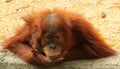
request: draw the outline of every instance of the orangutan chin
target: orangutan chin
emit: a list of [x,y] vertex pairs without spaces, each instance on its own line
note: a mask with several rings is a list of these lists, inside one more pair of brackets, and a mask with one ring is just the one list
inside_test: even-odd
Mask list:
[[44,10],[46,11],[41,11],[32,15],[27,16],[23,17],[23,19],[26,23],[21,27],[20,28],[14,36],[8,39],[4,42],[4,49],[6,49],[12,52],[19,57],[25,61],[31,64],[38,65],[43,65],[47,66],[56,64],[62,61],[67,61],[83,59],[93,59],[105,57],[110,56],[112,56],[116,54],[116,52],[110,48],[108,44],[107,45],[103,39],[93,27],[90,22],[89,22],[85,19],[79,14],[66,11],[58,10]]

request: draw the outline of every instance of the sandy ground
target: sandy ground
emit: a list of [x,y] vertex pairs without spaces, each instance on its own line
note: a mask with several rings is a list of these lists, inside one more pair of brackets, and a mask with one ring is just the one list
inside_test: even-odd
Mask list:
[[[20,17],[24,16],[25,15],[31,14],[31,11],[38,11],[46,9],[50,9],[57,8],[65,10],[68,10],[73,12],[80,13],[86,17],[93,25],[103,36],[108,44],[110,44],[112,48],[116,50],[120,50],[120,0],[0,0],[0,46],[4,40],[9,37],[13,35],[14,35],[16,29],[20,27],[24,22]],[[0,48],[1,49],[2,49],[1,45]],[[3,58],[3,55],[2,56]]]

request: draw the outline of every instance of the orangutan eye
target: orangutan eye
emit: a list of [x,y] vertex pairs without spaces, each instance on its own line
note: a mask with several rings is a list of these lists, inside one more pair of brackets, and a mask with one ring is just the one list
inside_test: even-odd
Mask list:
[[65,30],[65,28],[61,27],[57,30],[60,32],[66,31]]
[[49,40],[49,41],[53,38],[49,36],[48,38],[47,36],[47,40]]
[[60,39],[59,36],[56,36],[55,39],[57,41]]

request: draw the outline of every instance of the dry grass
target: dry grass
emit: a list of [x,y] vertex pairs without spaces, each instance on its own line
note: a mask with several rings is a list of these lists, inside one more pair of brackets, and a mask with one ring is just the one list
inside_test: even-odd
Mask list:
[[120,1],[118,0],[0,0],[0,42],[5,41],[3,40],[13,35],[16,29],[24,23],[22,19],[20,17],[28,14],[28,13],[30,14],[32,10],[37,11],[45,9],[49,9],[58,8],[71,11],[74,12],[83,14],[87,19],[93,23],[94,27],[103,35],[108,43],[111,44],[114,49],[119,50],[120,48]]

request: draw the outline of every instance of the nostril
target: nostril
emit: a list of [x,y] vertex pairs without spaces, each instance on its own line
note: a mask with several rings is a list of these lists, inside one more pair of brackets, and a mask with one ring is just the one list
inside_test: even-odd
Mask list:
[[55,46],[50,46],[51,49],[55,49]]
[[50,49],[55,49],[56,48],[54,44],[51,44],[50,47]]

